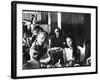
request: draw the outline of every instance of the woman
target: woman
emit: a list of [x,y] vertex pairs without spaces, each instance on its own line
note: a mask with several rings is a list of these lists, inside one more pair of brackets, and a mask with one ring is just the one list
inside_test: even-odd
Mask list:
[[73,66],[75,63],[75,61],[76,63],[79,57],[78,56],[76,43],[74,37],[70,35],[68,35],[67,37],[66,35],[65,47],[63,51],[63,56],[64,54],[63,58],[64,56],[64,62],[66,66]]
[[51,39],[51,47],[63,47],[63,40],[61,32],[62,31],[58,28],[57,27],[54,31],[55,36]]
[[54,32],[55,34],[51,39],[50,41],[49,39],[49,43],[50,49],[49,53],[51,57],[50,64],[56,67],[60,67],[64,64],[63,57],[63,48],[62,50],[63,46],[63,39],[61,35],[62,35],[61,32],[62,31],[58,28],[55,28]]

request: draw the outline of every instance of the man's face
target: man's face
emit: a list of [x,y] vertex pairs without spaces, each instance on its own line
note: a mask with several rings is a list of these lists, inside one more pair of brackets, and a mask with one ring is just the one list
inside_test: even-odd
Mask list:
[[46,38],[43,34],[39,34],[37,38],[37,41],[39,45],[42,45],[44,42]]
[[67,37],[69,38],[66,38],[67,45],[70,47],[72,46],[72,42],[71,38]]

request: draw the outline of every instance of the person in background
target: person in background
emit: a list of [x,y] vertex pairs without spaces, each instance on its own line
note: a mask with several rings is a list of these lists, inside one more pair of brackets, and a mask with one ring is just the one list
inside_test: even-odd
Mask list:
[[90,39],[86,40],[85,43],[86,48],[85,52],[86,56],[85,54],[85,60],[86,64],[90,66],[91,64],[91,44],[89,43],[91,43]]
[[29,55],[30,53],[30,59],[27,63],[23,65],[23,69],[32,69],[41,68],[41,66],[40,61],[43,56],[46,52],[47,50],[43,47],[47,36],[46,32],[40,32],[37,36],[34,42],[33,42],[31,47],[30,50]]
[[91,65],[91,58],[90,45],[90,39],[87,40],[86,39],[83,43],[83,46],[78,46],[78,50],[79,49],[81,54],[80,55],[80,65],[83,66],[87,65]]
[[26,32],[24,32],[23,35],[22,43],[23,49],[23,65],[25,63],[30,59],[29,54],[29,50],[30,46],[29,43],[29,39]]
[[35,24],[36,20],[36,18],[34,14],[32,14],[31,23],[31,24]]

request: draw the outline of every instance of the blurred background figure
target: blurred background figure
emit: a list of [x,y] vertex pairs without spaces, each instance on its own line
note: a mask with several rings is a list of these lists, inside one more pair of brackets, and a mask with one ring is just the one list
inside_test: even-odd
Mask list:
[[87,65],[91,65],[91,54],[90,50],[91,52],[90,47],[90,39],[86,40],[85,40],[83,44],[83,46],[78,46],[78,48],[80,51],[80,65],[84,66]]
[[23,35],[22,43],[23,47],[23,65],[25,63],[30,59],[29,54],[29,50],[30,46],[29,42],[29,38],[26,32],[24,32]]
[[36,20],[36,18],[34,14],[32,14],[31,23],[31,24],[35,24]]

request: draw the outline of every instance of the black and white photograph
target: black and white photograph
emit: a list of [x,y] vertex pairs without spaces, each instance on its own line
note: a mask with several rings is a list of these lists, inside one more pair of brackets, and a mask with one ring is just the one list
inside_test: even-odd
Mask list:
[[87,66],[91,66],[91,35],[90,31],[91,27],[90,21],[91,19],[90,14],[80,13],[76,13],[58,12],[51,12],[33,11],[27,11],[23,10],[22,14],[23,20],[22,19],[23,27],[22,25],[23,31],[23,37],[22,41],[23,51],[23,69],[34,69],[47,68],[51,68],[70,67],[76,67]]
[[16,39],[15,41],[14,41],[16,45],[15,44],[16,49],[13,49],[17,52],[11,54],[14,56],[12,63],[13,62],[15,62],[13,66],[12,73],[13,77],[29,77],[29,76],[33,77],[44,76],[63,75],[67,75],[91,73],[96,73],[97,71],[97,62],[96,57],[97,59],[96,42],[96,15],[96,9],[98,9],[94,6],[79,6],[54,4],[38,3],[34,3],[28,2],[30,3],[18,2],[14,2],[13,4],[12,2],[14,8],[16,9],[12,9],[12,13],[16,16],[11,19],[13,19],[13,23],[12,27],[16,26],[16,29],[13,28],[16,37],[12,37]]

